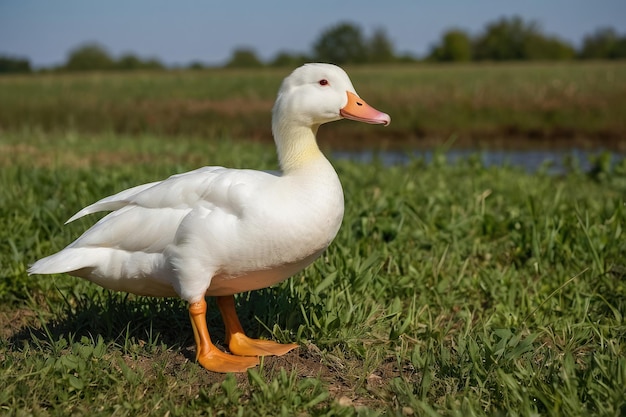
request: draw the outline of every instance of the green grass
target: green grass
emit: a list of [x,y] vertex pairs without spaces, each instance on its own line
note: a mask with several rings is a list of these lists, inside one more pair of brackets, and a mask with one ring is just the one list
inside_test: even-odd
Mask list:
[[[109,292],[80,279],[61,275],[27,277],[26,265],[65,246],[98,217],[94,216],[66,226],[62,223],[84,205],[124,188],[206,164],[273,169],[276,162],[273,148],[259,143],[108,134],[89,136],[78,133],[52,134],[33,131],[2,134],[0,168],[0,415],[257,415],[396,416],[588,415],[617,416],[626,414],[626,240],[625,233],[626,162],[611,168],[601,162],[590,175],[575,170],[561,177],[509,168],[484,168],[476,157],[450,165],[441,153],[429,165],[417,159],[404,166],[389,167],[334,161],[347,195],[345,221],[337,238],[321,259],[303,272],[272,288],[238,296],[240,316],[251,335],[301,343],[300,349],[281,358],[266,358],[260,367],[240,376],[210,374],[194,362],[193,339],[185,304],[177,299],[153,299]],[[223,345],[223,329],[214,305],[209,303],[208,322],[214,339]]]
[[[422,146],[447,139],[451,134],[458,137],[457,143],[467,146],[480,146],[498,141],[499,146],[518,147],[530,139],[533,146],[554,146],[554,143],[589,147],[608,146],[624,150],[623,139],[626,129],[626,63],[577,62],[551,64],[419,65],[389,67],[347,68],[355,86],[366,101],[393,116],[393,122],[383,133],[355,123],[339,123],[323,135],[337,140],[333,144],[338,147],[358,146],[364,141],[382,146]],[[270,139],[269,114],[281,80],[290,72],[285,69],[266,69],[250,71],[214,70],[146,73],[56,74],[0,77],[0,127],[6,130],[33,129],[95,133],[106,131],[121,134],[156,134],[263,139]]]

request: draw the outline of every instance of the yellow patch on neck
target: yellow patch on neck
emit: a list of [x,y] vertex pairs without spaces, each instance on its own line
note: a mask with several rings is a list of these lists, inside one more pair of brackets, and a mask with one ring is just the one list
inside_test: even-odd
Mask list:
[[311,162],[318,159],[323,156],[316,143],[314,142],[306,146],[300,146],[290,147],[284,153],[279,151],[280,163],[283,171],[287,172],[303,168]]
[[323,156],[317,144],[314,130],[307,128],[301,129],[291,129],[281,132],[281,136],[277,140],[277,147],[280,164],[284,172],[292,171],[306,166],[311,162],[318,159]]

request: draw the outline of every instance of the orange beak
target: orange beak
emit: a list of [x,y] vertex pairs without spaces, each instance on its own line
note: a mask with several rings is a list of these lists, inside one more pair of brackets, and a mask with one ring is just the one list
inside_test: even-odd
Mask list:
[[390,124],[390,116],[387,114],[379,111],[370,106],[363,100],[353,93],[347,91],[348,102],[340,111],[340,115],[345,118],[372,124],[382,124],[386,126]]

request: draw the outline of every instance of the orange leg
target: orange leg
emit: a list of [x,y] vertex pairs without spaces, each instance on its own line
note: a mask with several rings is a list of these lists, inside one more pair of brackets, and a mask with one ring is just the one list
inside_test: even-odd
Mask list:
[[208,331],[206,319],[206,303],[204,299],[200,301],[189,305],[189,311],[197,349],[196,358],[201,365],[208,370],[216,372],[244,372],[249,368],[256,366],[259,363],[257,358],[243,357],[237,357],[220,351],[211,341]]
[[285,354],[299,346],[296,344],[282,344],[268,340],[252,339],[246,336],[239,321],[235,308],[234,295],[217,297],[217,303],[225,324],[226,336],[226,341],[229,345],[229,349],[234,355],[247,356],[267,356],[274,355],[279,356]]

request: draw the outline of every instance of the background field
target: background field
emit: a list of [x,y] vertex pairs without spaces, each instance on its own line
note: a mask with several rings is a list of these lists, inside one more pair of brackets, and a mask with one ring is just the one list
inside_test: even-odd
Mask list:
[[[358,92],[364,99],[393,116],[393,123],[383,131],[359,124],[341,122],[321,132],[322,144],[342,148],[367,146],[390,147],[424,147],[443,143],[452,135],[457,137],[456,146],[475,147],[495,146],[508,148],[566,146],[625,149],[626,121],[626,64],[588,62],[553,64],[413,65],[393,67],[348,68]],[[0,128],[12,130],[18,129],[69,130],[91,133],[106,131],[116,133],[200,136],[207,138],[225,137],[271,140],[269,115],[280,81],[290,71],[283,69],[260,69],[247,71],[220,70],[125,73],[54,74],[37,76],[0,77]]]
[[[530,174],[512,167],[483,167],[477,157],[450,164],[443,153],[437,153],[430,164],[416,158],[401,166],[333,161],[346,191],[346,215],[341,231],[325,255],[312,266],[279,286],[237,297],[242,321],[252,335],[299,342],[300,349],[281,358],[267,358],[261,367],[239,376],[210,374],[195,363],[192,333],[184,303],[108,292],[80,279],[66,276],[27,277],[26,265],[65,246],[97,219],[97,215],[63,226],[63,222],[83,206],[121,189],[208,164],[265,169],[277,166],[273,146],[266,142],[268,114],[282,71],[264,72],[200,72],[18,77],[0,77],[0,411],[7,415],[339,415],[481,415],[623,415],[626,411],[626,296],[625,225],[626,162],[609,163],[600,155],[589,172],[581,172],[572,160],[567,175]],[[502,129],[517,119],[521,132],[546,131],[567,125],[575,133],[565,138],[567,144],[582,138],[594,145],[623,146],[622,96],[625,65],[587,64],[579,66],[412,67],[390,70],[362,69],[351,71],[356,89],[373,105],[392,114],[390,129],[342,122],[323,128],[323,146],[357,146],[383,133],[384,146],[413,146],[411,140],[444,142],[451,132],[481,146],[523,140],[543,146],[556,146],[552,139]],[[214,307],[207,318],[215,341],[223,343],[222,323]],[[555,125],[545,123],[547,101],[538,97],[554,97]],[[483,96],[483,107],[470,105]]]

